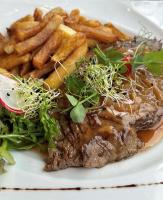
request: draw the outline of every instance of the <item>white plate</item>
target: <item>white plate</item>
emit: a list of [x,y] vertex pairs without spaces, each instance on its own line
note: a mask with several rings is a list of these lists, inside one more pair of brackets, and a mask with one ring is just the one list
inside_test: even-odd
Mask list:
[[[111,195],[116,194],[115,199],[122,196],[122,191],[127,189],[106,189],[108,190],[100,189],[103,187],[109,188],[117,186],[137,184],[160,183],[163,179],[163,155],[159,152],[163,152],[163,142],[161,142],[153,148],[145,152],[140,153],[133,157],[126,160],[108,165],[101,169],[68,169],[56,172],[48,173],[43,171],[44,163],[41,156],[33,152],[14,152],[14,156],[16,161],[16,165],[9,168],[7,173],[1,176],[0,177],[0,187],[4,189],[0,194],[1,200],[12,198],[22,199],[22,195],[29,195],[27,199],[31,199],[30,195],[34,195],[32,199],[38,198],[37,195],[39,195],[39,199],[51,199],[51,195],[57,195],[58,198],[65,198],[69,199],[71,194],[75,198],[81,199],[86,197],[90,198],[89,194],[95,199],[99,199],[103,195],[102,199],[107,199],[105,195]],[[147,30],[151,31],[153,35],[160,39],[163,39],[163,32],[156,26],[136,12],[126,4],[121,1],[103,0],[61,0],[63,1],[55,0],[37,0],[33,1],[29,0],[0,0],[0,18],[1,22],[0,27],[0,31],[4,31],[6,27],[18,18],[32,12],[35,7],[42,7],[45,9],[54,8],[52,7],[60,6],[67,10],[70,10],[74,8],[80,8],[82,14],[92,18],[96,18],[105,22],[111,21],[121,27],[130,32],[139,33],[143,26],[145,26]],[[85,189],[80,191],[80,197],[75,189],[70,192],[62,191],[61,188],[76,188],[78,187]],[[135,194],[132,199],[138,199],[140,194],[138,189],[134,189],[128,186],[127,191],[133,191]],[[43,192],[44,188],[53,190],[49,193]],[[14,192],[13,188],[18,188],[22,190],[19,192]],[[147,191],[146,187],[140,186],[142,191]],[[39,193],[32,192],[34,188],[38,189]],[[98,190],[88,190],[88,188],[100,188]],[[23,189],[31,190],[30,193]],[[92,191],[94,192],[92,196]],[[152,195],[153,193],[148,193]]]

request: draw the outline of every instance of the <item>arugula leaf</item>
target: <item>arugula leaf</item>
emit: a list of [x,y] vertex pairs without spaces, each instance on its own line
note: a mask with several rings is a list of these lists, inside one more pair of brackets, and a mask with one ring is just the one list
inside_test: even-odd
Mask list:
[[22,115],[17,115],[13,113],[11,113],[5,109],[4,108],[0,109],[0,164],[0,173],[4,172],[5,163],[9,164],[14,164],[14,160],[10,152],[11,149],[20,150],[27,150],[32,148],[35,146],[40,145],[46,142],[48,143],[48,147],[52,148],[55,147],[54,142],[55,140],[58,136],[60,132],[60,128],[57,120],[49,115],[48,112],[48,106],[43,104],[41,104],[45,106],[41,107],[40,106],[39,114],[39,118],[35,119],[30,119],[26,118]]
[[14,158],[13,157],[8,150],[8,146],[7,141],[5,141],[1,144],[3,145],[0,147],[0,159],[5,159],[3,160],[7,161],[7,163],[11,165],[15,164]]
[[86,110],[82,104],[79,104],[77,105],[71,110],[70,115],[71,119],[76,123],[82,123],[83,122],[86,115]]
[[5,161],[2,159],[0,159],[0,175],[6,172],[5,167]]
[[44,137],[45,141],[48,141],[48,147],[51,148],[55,147],[54,141],[56,140],[59,135],[60,131],[60,129],[59,124],[57,120],[54,119],[56,118],[51,117],[48,113],[47,107],[42,107],[44,108],[41,108],[39,113],[40,121],[43,127]]
[[159,75],[163,73],[163,50],[160,51],[152,52],[145,54],[143,60],[146,66],[149,71],[156,75]]

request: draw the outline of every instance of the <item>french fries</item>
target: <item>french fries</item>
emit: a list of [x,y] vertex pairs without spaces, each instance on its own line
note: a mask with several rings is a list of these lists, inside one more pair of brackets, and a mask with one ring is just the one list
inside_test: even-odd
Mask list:
[[65,24],[60,24],[58,28],[58,29],[62,31],[64,39],[65,37],[69,37],[77,33],[76,32],[76,31],[67,26],[63,25]]
[[62,22],[62,17],[58,16],[60,15],[55,15],[57,16],[54,16],[41,32],[40,32],[36,35],[26,40],[15,45],[15,49],[18,54],[21,55],[22,55],[29,52],[33,50],[44,43],[57,28]]
[[16,25],[17,27],[17,23],[24,22],[28,22],[26,21],[30,22],[28,21],[34,21],[34,19],[32,15],[26,15],[26,16],[19,19],[11,25],[9,29],[14,29],[15,27]]
[[15,38],[11,37],[8,41],[5,42],[3,46],[3,50],[6,54],[10,54],[14,52],[14,46],[16,43],[16,42]]
[[72,10],[69,16],[65,18],[65,23],[68,24],[75,24],[79,22],[80,17],[80,13],[79,9],[75,9],[73,10]]
[[58,67],[45,81],[46,84],[51,88],[55,89],[59,88],[64,81],[64,79],[72,73],[76,68],[76,62],[78,61],[87,54],[88,49],[87,42],[85,42],[72,53],[61,66]]
[[18,56],[17,54],[10,54],[12,55],[8,55],[0,56],[0,68],[4,68],[5,69],[10,70],[15,67],[25,63],[29,61],[30,59],[30,54],[26,54],[22,56]]
[[56,52],[51,59],[52,61],[56,62],[60,62],[65,60],[73,51],[74,50],[83,44],[86,40],[86,38],[84,34],[80,33],[76,33],[76,34],[68,38],[65,38],[62,43],[60,47]]
[[130,40],[130,37],[122,32],[111,23],[109,23],[105,25],[107,27],[111,29],[113,33],[113,34],[117,35],[120,40],[123,41]]
[[20,74],[20,66],[17,66],[13,68],[10,70],[10,73],[14,75],[15,76],[19,76]]
[[66,14],[64,10],[58,7],[56,8],[55,8],[51,10],[43,17],[42,21],[37,25],[31,28],[21,29],[17,29],[16,33],[15,31],[16,38],[20,41],[22,41],[35,35],[41,31],[49,22],[55,15],[59,15],[62,16],[66,15]]
[[20,71],[20,76],[22,76],[22,77],[26,75],[28,73],[29,73],[32,67],[30,63],[31,62],[26,62],[28,63],[25,63],[21,66]]
[[67,13],[65,12],[66,11],[61,8],[61,7],[57,7],[53,9],[48,12],[44,17],[44,19],[49,19],[55,15],[66,16],[67,16]]
[[26,21],[22,22],[17,22],[12,30],[14,35],[14,31],[17,31],[19,28],[19,30],[28,29],[32,28],[38,25],[40,23],[37,21]]
[[37,68],[42,68],[43,66],[49,58],[54,52],[60,44],[62,39],[62,31],[58,30],[59,31],[54,32],[49,39],[42,47],[38,53],[34,56],[33,61],[33,65]]
[[105,31],[100,28],[101,27],[94,28],[87,26],[78,24],[74,24],[69,26],[71,26],[71,28],[72,28],[78,32],[82,32],[85,33],[88,38],[90,38],[98,40],[98,41],[106,43],[118,41],[116,40],[118,39],[116,35]]
[[89,20],[83,16],[80,16],[79,19],[79,24],[85,25],[91,27],[98,27],[103,25],[97,20]]
[[26,78],[30,78],[28,77],[35,78],[40,78],[55,70],[55,66],[54,68],[55,64],[52,62],[47,63],[42,69],[36,69],[29,73],[25,75]]
[[8,35],[7,37],[0,34],[0,73],[7,70],[16,75],[19,75],[23,77],[44,78],[46,83],[52,88],[59,88],[63,83],[65,78],[71,74],[76,68],[76,63],[81,57],[92,54],[91,48],[95,48],[98,43],[103,48],[107,48],[108,43],[112,43],[118,40],[126,40],[131,38],[123,33],[111,23],[103,24],[97,20],[87,18],[80,15],[80,11],[77,9],[72,10],[69,15],[63,8],[58,7],[51,10],[44,15],[41,9],[37,8],[34,11],[33,15],[27,15],[19,19],[10,26],[7,30]]

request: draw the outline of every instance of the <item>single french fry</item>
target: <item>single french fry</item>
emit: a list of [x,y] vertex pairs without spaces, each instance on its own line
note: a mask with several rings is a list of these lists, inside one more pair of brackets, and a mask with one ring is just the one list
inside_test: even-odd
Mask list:
[[58,28],[59,31],[60,29],[63,33],[63,37],[65,38],[66,37],[70,37],[76,34],[76,31],[69,27],[63,24],[60,24]]
[[64,22],[67,24],[75,24],[79,22],[80,16],[80,10],[79,9],[75,9],[73,10],[72,10],[69,16],[65,18]]
[[55,70],[55,69],[54,65],[56,65],[52,62],[45,64],[43,68],[41,69],[36,69],[29,73],[25,75],[26,78],[30,78],[28,77],[35,78],[41,78],[46,75]]
[[98,29],[105,32],[110,34],[114,34],[111,29],[112,28],[107,27],[102,25],[103,26],[98,27],[97,29]]
[[45,14],[44,19],[48,19],[54,16],[54,15],[67,16],[67,13],[65,12],[66,11],[61,8],[61,7],[57,7],[53,9],[52,9],[47,13]]
[[22,55],[31,51],[35,49],[39,46],[43,44],[57,28],[62,22],[62,17],[58,16],[60,15],[55,15],[57,16],[54,16],[41,32],[40,32],[36,35],[31,38],[28,39],[15,45],[15,49],[18,54],[21,55]]
[[33,57],[33,64],[36,68],[40,68],[39,69],[44,67],[44,65],[49,58],[54,52],[58,47],[60,45],[62,37],[62,31],[58,30],[57,31],[53,33],[49,39],[41,48],[39,52]]
[[29,61],[30,59],[30,54],[22,55],[24,56],[19,56],[16,54],[10,54],[12,55],[8,55],[0,56],[0,67],[5,69],[10,70],[16,66],[18,66]]
[[20,74],[20,66],[16,66],[10,70],[10,73],[15,76],[19,76]]
[[17,24],[17,23],[21,22],[34,21],[34,17],[31,15],[26,15],[26,16],[19,19],[12,24],[11,25],[9,29],[13,29]]
[[34,10],[34,12],[33,16],[35,21],[41,21],[43,18],[43,11],[41,9],[37,8]]
[[64,81],[64,79],[72,73],[76,68],[76,62],[80,60],[81,58],[85,56],[88,50],[87,42],[85,42],[79,47],[66,59],[64,63],[55,70],[45,81],[46,84],[49,85],[50,88],[56,89],[60,87]]
[[6,43],[8,44],[5,44],[3,48],[5,53],[10,54],[14,52],[14,44],[10,43]]
[[10,37],[8,41],[5,42],[3,47],[4,51],[6,54],[10,54],[14,52],[15,48],[14,50],[14,46],[16,43],[16,41],[14,37]]
[[21,66],[20,71],[20,76],[23,76],[30,72],[30,71],[32,68],[31,64],[29,63],[31,62],[26,62],[28,63],[25,63]]
[[17,39],[17,40],[22,41],[31,37],[37,34],[46,26],[48,22],[47,23],[44,21],[42,22],[41,22],[37,25],[33,27],[29,28],[21,29],[16,29],[14,33]]
[[38,25],[40,23],[37,21],[27,21],[23,22],[17,22],[17,23],[12,30],[13,32],[16,31],[18,30],[16,29],[21,29],[19,30],[24,29],[29,29],[34,27]]
[[111,29],[113,33],[113,34],[117,35],[120,40],[123,41],[130,40],[131,39],[130,36],[129,36],[121,31],[111,23],[109,23],[105,25],[107,27]]
[[37,25],[31,28],[27,28],[22,30],[23,29],[17,29],[19,30],[15,31],[16,38],[20,41],[22,41],[31,37],[39,33],[49,22],[52,18],[56,15],[64,16],[66,14],[64,10],[58,7],[59,8],[55,8],[51,10],[43,17],[42,21]]
[[31,52],[31,61],[32,61],[35,55],[40,51],[42,47],[40,46],[38,47]]
[[58,62],[63,61],[77,48],[83,44],[86,40],[86,38],[84,34],[82,33],[76,33],[76,34],[68,38],[66,38],[62,41],[61,45],[54,55],[52,56],[51,60],[55,62]]
[[117,36],[113,34],[100,29],[100,27],[94,28],[88,26],[76,24],[71,25],[69,26],[78,32],[82,32],[85,33],[88,38],[96,39],[97,40],[105,43],[114,42],[118,40],[118,37]]
[[85,17],[84,16],[80,16],[79,21],[78,23],[84,25],[91,27],[98,27],[103,25],[97,20],[89,20]]

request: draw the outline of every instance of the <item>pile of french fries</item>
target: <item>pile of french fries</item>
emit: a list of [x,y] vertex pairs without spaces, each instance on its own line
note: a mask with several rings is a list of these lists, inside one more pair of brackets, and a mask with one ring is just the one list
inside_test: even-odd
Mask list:
[[7,29],[8,35],[4,36],[0,33],[0,73],[8,73],[6,72],[24,77],[40,78],[44,78],[49,87],[55,89],[61,86],[65,78],[73,72],[76,68],[76,62],[89,53],[91,47],[95,47],[97,43],[112,43],[118,40],[122,40],[124,41],[129,39],[129,37],[123,33],[112,24],[110,23],[105,25],[96,20],[91,20],[80,15],[80,11],[78,9],[72,10],[69,15],[63,8],[58,7],[51,10],[43,16],[42,9],[36,8],[33,15],[28,15],[16,21]]

